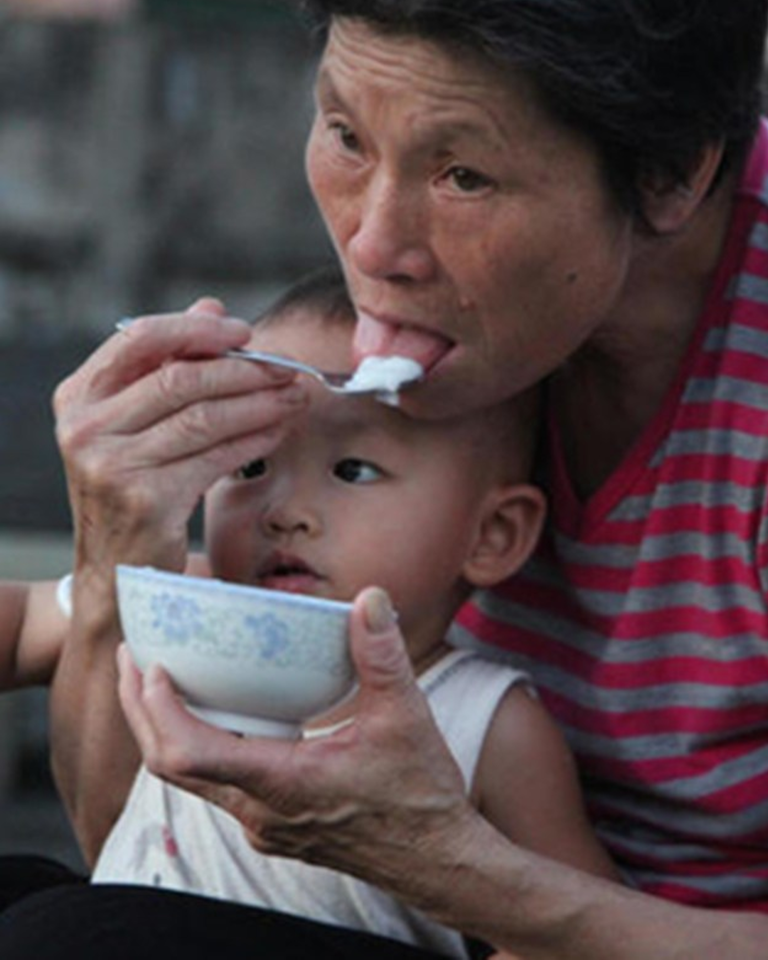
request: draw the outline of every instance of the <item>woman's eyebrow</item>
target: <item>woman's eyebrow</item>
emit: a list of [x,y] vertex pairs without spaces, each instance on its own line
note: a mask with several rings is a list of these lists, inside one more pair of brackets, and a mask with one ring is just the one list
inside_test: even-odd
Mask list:
[[325,66],[321,66],[317,73],[314,86],[314,92],[316,100],[334,101],[343,106],[344,102],[343,98],[340,93],[329,70]]

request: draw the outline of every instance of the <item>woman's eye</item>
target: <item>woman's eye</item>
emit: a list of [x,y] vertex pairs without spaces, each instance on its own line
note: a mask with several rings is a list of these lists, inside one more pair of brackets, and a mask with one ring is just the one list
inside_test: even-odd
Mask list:
[[485,189],[492,185],[493,181],[488,177],[469,168],[463,167],[455,167],[448,171],[447,177],[449,178],[458,190],[464,193],[470,193]]
[[263,476],[267,470],[267,461],[264,459],[256,459],[244,465],[235,472],[236,479],[253,479]]
[[331,129],[335,134],[338,141],[345,150],[352,152],[357,152],[359,148],[359,142],[357,137],[351,129],[351,128],[341,123],[337,122],[330,125]]
[[368,462],[356,459],[349,458],[338,462],[334,467],[333,472],[335,476],[344,482],[352,484],[370,483],[380,479],[383,475],[382,471],[374,465]]

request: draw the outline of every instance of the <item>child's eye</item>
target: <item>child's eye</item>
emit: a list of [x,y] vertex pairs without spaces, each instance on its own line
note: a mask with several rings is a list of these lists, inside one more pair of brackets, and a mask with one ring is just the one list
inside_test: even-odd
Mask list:
[[352,484],[369,483],[374,482],[383,476],[383,472],[375,465],[358,459],[349,458],[339,461],[334,467],[333,472],[335,476],[344,482]]
[[234,472],[237,479],[253,479],[263,476],[267,470],[267,462],[264,458],[251,461]]

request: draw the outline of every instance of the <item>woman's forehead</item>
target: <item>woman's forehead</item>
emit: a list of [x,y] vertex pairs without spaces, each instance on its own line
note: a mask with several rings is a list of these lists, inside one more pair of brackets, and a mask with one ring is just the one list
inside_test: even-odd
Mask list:
[[440,113],[448,120],[467,123],[498,123],[511,94],[516,100],[524,83],[526,95],[530,93],[527,81],[476,52],[454,45],[449,46],[413,35],[382,32],[362,22],[342,19],[334,22],[317,75],[316,92],[320,103],[339,100],[342,107],[349,106],[363,95],[379,93],[385,95],[390,104],[396,103],[399,110],[407,108],[417,113],[419,106],[428,107],[435,120],[441,120]]

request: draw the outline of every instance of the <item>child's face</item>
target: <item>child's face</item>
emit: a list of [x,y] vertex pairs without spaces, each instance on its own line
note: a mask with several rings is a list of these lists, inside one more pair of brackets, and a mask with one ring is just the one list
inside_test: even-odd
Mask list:
[[[349,601],[364,587],[375,584],[389,591],[408,636],[444,631],[467,587],[462,581],[464,563],[476,537],[483,494],[488,489],[490,452],[481,416],[433,423],[413,420],[370,398],[337,397],[314,382],[306,383],[311,402],[291,434],[270,458],[244,465],[238,474],[223,478],[209,492],[206,501],[206,543],[213,575],[227,580]],[[251,347],[285,354],[329,370],[349,370],[351,326],[310,317],[305,311],[255,331]]]

